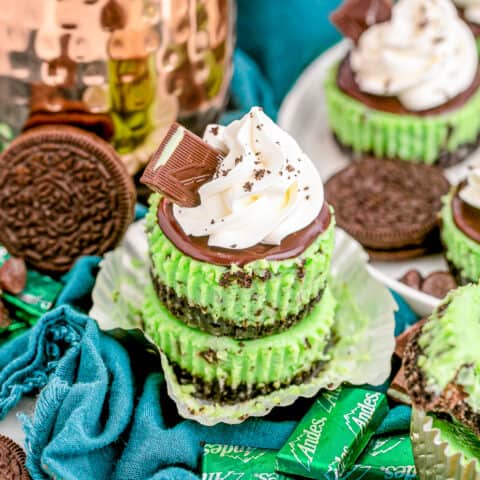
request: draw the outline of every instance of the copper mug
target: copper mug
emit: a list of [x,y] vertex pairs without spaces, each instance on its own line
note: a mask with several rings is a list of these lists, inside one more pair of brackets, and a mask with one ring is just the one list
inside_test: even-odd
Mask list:
[[217,120],[224,107],[232,74],[232,59],[234,44],[235,0],[3,0],[0,12],[0,143],[5,144],[24,129],[47,123],[68,123],[86,128],[111,141],[122,157],[132,175],[143,166],[161,140],[167,127],[176,118],[200,134],[207,124]]

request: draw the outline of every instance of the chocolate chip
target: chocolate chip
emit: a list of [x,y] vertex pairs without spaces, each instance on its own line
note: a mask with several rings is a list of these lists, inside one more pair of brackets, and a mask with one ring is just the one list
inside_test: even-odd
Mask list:
[[25,287],[27,276],[27,271],[24,259],[12,257],[6,260],[4,264],[0,268],[0,288],[5,291],[14,295],[21,293]]
[[408,286],[417,290],[421,290],[422,280],[422,276],[418,270],[414,269],[407,271],[399,281],[404,284]]
[[433,272],[424,279],[421,289],[423,292],[433,296],[437,298],[443,299],[450,291],[457,288],[457,284],[453,275],[448,272]]

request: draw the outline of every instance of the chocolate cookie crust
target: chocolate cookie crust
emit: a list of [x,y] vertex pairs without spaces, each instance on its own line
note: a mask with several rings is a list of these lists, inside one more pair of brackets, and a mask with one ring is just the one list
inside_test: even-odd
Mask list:
[[[259,396],[267,395],[277,390],[283,389],[293,385],[301,385],[318,376],[325,368],[328,364],[328,361],[319,361],[313,363],[311,368],[298,373],[288,382],[277,382],[265,384],[259,384],[249,387],[245,384],[241,384],[234,388],[219,381],[207,382],[201,378],[193,376],[187,371],[182,369],[176,364],[172,364],[178,382],[182,385],[194,385],[194,396],[197,398],[210,401],[221,404],[234,404],[252,399]],[[337,341],[334,333],[325,349],[324,353],[328,352]]]
[[439,246],[438,227],[438,212],[442,209],[441,197],[449,191],[449,183],[440,171],[434,167],[391,160],[367,157],[349,166],[332,177],[326,184],[326,200],[335,208],[337,224],[358,240],[368,251],[381,253],[383,259],[387,258],[390,251],[393,259],[422,254]]
[[462,424],[472,429],[476,435],[480,437],[480,415],[474,412],[470,405],[465,401],[466,395],[461,386],[451,382],[438,397],[436,396],[427,389],[427,382],[424,372],[417,366],[417,359],[424,353],[418,343],[422,331],[421,327],[412,337],[406,347],[403,361],[407,391],[411,398],[414,406],[428,412],[432,412],[449,415],[453,417]]
[[292,314],[281,320],[273,324],[265,324],[259,321],[256,326],[250,325],[241,326],[241,324],[232,322],[227,319],[216,319],[203,308],[198,305],[191,305],[185,297],[178,296],[174,290],[161,282],[155,275],[151,274],[152,279],[155,290],[160,300],[170,311],[175,316],[191,327],[196,328],[216,336],[228,336],[237,339],[254,339],[282,332],[288,329],[300,321],[309,314],[315,305],[321,300],[324,290],[320,291],[317,296],[312,299],[296,314]]
[[0,158],[0,242],[15,256],[21,257],[39,270],[54,273],[62,273],[68,270],[80,255],[100,255],[113,248],[123,236],[134,215],[135,194],[133,183],[116,153],[110,145],[96,136],[72,127],[60,126],[49,126],[30,130],[15,140]]

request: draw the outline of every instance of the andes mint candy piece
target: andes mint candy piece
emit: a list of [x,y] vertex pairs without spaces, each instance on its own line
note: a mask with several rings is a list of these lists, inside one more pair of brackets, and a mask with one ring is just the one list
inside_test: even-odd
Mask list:
[[0,288],[5,291],[15,295],[21,293],[25,288],[27,277],[27,271],[25,261],[21,258],[10,257],[0,268]]
[[377,23],[385,22],[391,18],[392,3],[391,0],[346,0],[330,17],[331,21],[344,36],[351,39],[356,43],[365,30]]
[[199,187],[210,180],[214,176],[221,158],[221,153],[198,137],[175,122],[169,130],[165,138],[147,166],[141,179],[142,182],[156,192],[161,193],[179,206],[188,207],[198,206],[200,202],[198,191]]

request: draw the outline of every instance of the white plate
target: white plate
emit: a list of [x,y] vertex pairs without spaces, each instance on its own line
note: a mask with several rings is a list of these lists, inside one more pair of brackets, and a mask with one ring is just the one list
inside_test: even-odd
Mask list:
[[[323,85],[329,68],[343,57],[349,48],[349,41],[343,41],[327,51],[309,66],[298,80],[291,91],[284,100],[279,113],[279,124],[295,138],[303,149],[310,157],[318,169],[324,182],[331,176],[349,164],[350,160],[336,145],[329,129]],[[371,262],[370,271],[373,276],[398,293],[407,301],[417,314],[424,316],[429,314],[439,304],[439,300],[402,284],[396,280],[409,270],[415,267],[424,274],[439,270],[446,270],[447,266],[441,255],[434,255],[416,259],[394,263],[388,262]],[[480,158],[480,151],[476,151],[465,163],[446,170],[445,174],[451,183],[456,184],[466,176],[468,164],[476,158]]]

